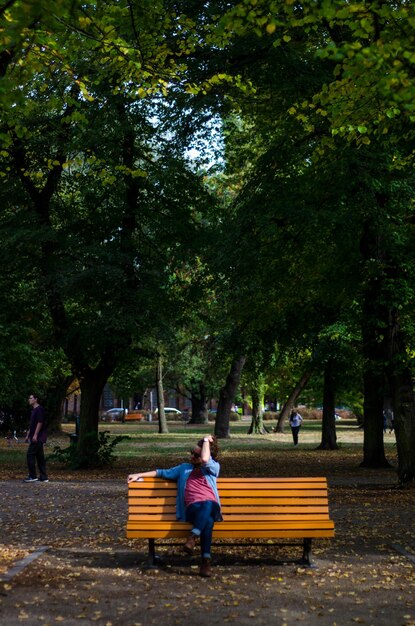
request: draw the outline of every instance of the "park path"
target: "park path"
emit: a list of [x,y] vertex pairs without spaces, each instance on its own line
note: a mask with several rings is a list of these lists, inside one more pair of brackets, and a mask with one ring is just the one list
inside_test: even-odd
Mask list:
[[[10,626],[19,624],[38,625],[94,623],[110,626],[132,626],[162,623],[166,626],[196,622],[200,625],[231,623],[243,624],[299,624],[329,626],[358,623],[387,626],[391,623],[415,626],[415,566],[410,557],[415,555],[413,491],[402,492],[394,489],[394,474],[386,472],[382,474],[355,474],[352,484],[340,475],[329,477],[331,512],[336,524],[336,539],[315,542],[314,555],[319,568],[307,571],[291,563],[282,565],[273,559],[272,549],[261,547],[216,547],[214,577],[208,581],[198,578],[197,558],[190,560],[176,547],[162,548],[165,564],[156,571],[145,571],[145,543],[128,541],[124,538],[127,509],[125,480],[117,479],[93,479],[54,480],[47,484],[24,484],[15,478],[1,483],[1,519],[0,544],[4,549],[13,548],[20,557],[44,547],[48,548],[10,580],[0,583],[0,624]],[[297,556],[299,549],[288,549],[287,556]]]

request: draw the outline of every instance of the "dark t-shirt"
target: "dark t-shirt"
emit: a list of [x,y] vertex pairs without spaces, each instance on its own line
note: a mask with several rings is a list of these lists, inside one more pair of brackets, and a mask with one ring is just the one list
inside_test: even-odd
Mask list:
[[41,423],[42,425],[37,437],[37,441],[42,443],[46,443],[47,438],[46,425],[45,412],[42,406],[39,405],[32,410],[30,418],[29,434],[29,438],[31,441],[35,432],[37,424]]

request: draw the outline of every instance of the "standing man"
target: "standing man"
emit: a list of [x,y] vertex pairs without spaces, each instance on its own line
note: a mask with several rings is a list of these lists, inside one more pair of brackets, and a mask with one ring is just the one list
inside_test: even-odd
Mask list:
[[300,414],[296,410],[292,410],[289,420],[291,428],[293,438],[294,446],[298,446],[298,437],[299,431],[301,427],[303,419]]
[[[25,441],[29,443],[27,454],[27,462],[29,474],[28,478],[24,479],[24,482],[34,482],[39,481],[44,482],[48,482],[46,470],[46,463],[44,453],[44,445],[47,439],[45,413],[44,409],[39,403],[39,399],[37,395],[31,394],[28,401],[32,409],[29,428],[26,435]],[[36,467],[36,461],[39,469],[39,479],[37,478]]]

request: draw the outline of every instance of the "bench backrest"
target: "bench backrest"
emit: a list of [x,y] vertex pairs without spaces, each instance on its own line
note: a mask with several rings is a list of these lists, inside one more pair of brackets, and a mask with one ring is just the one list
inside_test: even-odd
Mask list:
[[[327,478],[317,477],[315,478],[218,478],[218,488],[225,522],[244,520],[296,520],[329,520]],[[129,521],[148,520],[176,520],[176,483],[157,478],[145,478],[143,481],[129,484]]]

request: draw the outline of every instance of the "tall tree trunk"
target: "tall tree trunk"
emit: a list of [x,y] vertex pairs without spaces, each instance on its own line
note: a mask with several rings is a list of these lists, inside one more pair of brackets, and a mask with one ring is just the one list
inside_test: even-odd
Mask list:
[[[366,281],[362,312],[362,330],[364,366],[363,382],[364,386],[364,439],[362,467],[375,468],[389,467],[389,464],[385,456],[383,434],[383,415],[384,399],[386,395],[385,374],[385,365],[387,357],[385,346],[385,330],[388,324],[388,311],[383,290],[382,274],[371,275]],[[364,261],[370,262],[375,258],[380,266],[384,260],[381,239],[374,224],[369,220],[365,225],[360,244],[361,253]]]
[[383,428],[383,405],[384,375],[372,370],[373,363],[369,363],[368,368],[364,373],[363,379],[364,387],[364,440],[363,451],[364,457],[361,466],[371,468],[381,468],[390,466],[387,460],[384,451]]
[[65,376],[61,375],[56,377],[52,385],[48,387],[45,403],[45,407],[47,416],[48,432],[50,434],[62,432],[62,421],[63,405],[68,388],[73,379],[73,376]]
[[159,427],[158,432],[162,434],[166,434],[170,431],[168,431],[167,421],[164,408],[164,398],[163,375],[163,364],[161,355],[157,355],[156,378],[157,401],[158,409],[158,423]]
[[401,484],[406,484],[415,481],[415,402],[411,371],[407,367],[403,372],[395,376],[394,385],[394,427],[397,444],[398,460],[398,477]]
[[198,392],[193,389],[191,393],[192,411],[192,415],[190,423],[195,424],[208,424],[208,407],[207,409],[208,400],[206,394],[205,385],[200,381]]
[[324,375],[323,405],[322,428],[322,437],[321,442],[317,449],[330,450],[338,449],[336,433],[335,418],[335,379],[333,367],[334,363],[330,359],[325,368]]
[[311,374],[310,372],[305,372],[301,378],[297,383],[289,396],[282,409],[279,416],[275,432],[279,433],[283,433],[284,431],[286,421],[295,405],[298,398],[300,394],[303,390],[307,384],[310,378]]
[[219,438],[230,438],[230,411],[235,398],[236,392],[239,384],[242,371],[246,360],[246,356],[241,356],[234,359],[232,363],[231,368],[226,380],[225,385],[221,388],[219,398],[217,413],[215,424],[215,435]]
[[101,396],[108,378],[111,373],[111,369],[104,366],[100,366],[94,369],[86,368],[81,375],[78,375],[81,392],[80,423],[78,445],[77,443],[78,465],[79,468],[95,467],[97,463],[98,439],[98,431],[99,411]]
[[415,398],[411,371],[406,362],[406,345],[401,331],[397,312],[391,312],[388,337],[388,352],[389,356],[387,373],[389,385],[391,391],[394,416],[394,427],[397,444],[398,462],[398,477],[401,484],[406,484],[415,480]]
[[248,430],[248,434],[265,434],[267,431],[264,425],[263,418],[263,414],[261,408],[261,400],[260,393],[257,387],[254,387],[251,392],[252,402],[252,418],[250,426]]

